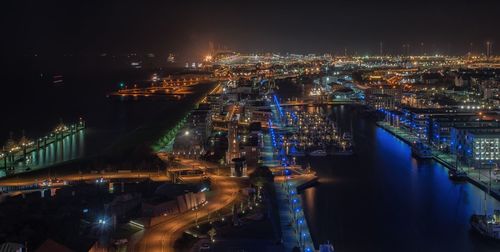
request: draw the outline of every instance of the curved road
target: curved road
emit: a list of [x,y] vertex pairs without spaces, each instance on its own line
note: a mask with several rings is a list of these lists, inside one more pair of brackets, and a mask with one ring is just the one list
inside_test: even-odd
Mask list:
[[[196,218],[196,211],[188,211],[164,222],[156,225],[146,230],[142,238],[139,242],[133,249],[133,251],[150,251],[167,252],[174,251],[174,244],[177,239],[181,237],[182,233],[191,226],[194,225]],[[211,176],[212,186],[214,194],[209,197],[207,204],[198,210],[198,219],[201,219],[209,214],[221,209],[227,206],[236,200],[240,186],[237,179],[220,176]]]

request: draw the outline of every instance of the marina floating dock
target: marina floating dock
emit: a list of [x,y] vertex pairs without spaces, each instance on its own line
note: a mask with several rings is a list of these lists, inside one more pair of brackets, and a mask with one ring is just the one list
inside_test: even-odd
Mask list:
[[85,121],[81,120],[77,123],[66,125],[61,123],[52,131],[46,135],[33,140],[31,140],[24,136],[17,142],[12,137],[7,142],[2,151],[0,151],[0,169],[4,169],[9,170],[16,166],[21,162],[27,162],[31,153],[36,152],[52,144],[60,141],[69,136],[76,134],[85,129]]

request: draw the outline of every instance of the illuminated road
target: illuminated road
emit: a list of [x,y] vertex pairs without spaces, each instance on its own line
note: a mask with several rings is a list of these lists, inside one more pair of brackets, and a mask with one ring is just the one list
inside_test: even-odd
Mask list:
[[[152,180],[159,181],[165,181],[169,178],[162,173],[154,172],[135,172],[113,172],[89,174],[77,174],[57,176],[57,180],[58,179],[69,182],[73,181],[92,180],[101,178],[108,179],[130,179],[139,178],[143,179],[148,178]],[[0,182],[0,186],[25,186],[32,185],[47,179],[47,177],[38,177],[40,178],[26,177],[19,178],[13,177],[1,179]]]
[[190,211],[177,215],[166,221],[150,228],[145,231],[144,235],[140,241],[135,247],[130,249],[134,251],[156,251],[167,252],[174,251],[174,243],[182,234],[185,230],[194,225],[196,218],[201,219],[204,217],[206,218],[209,213],[213,213],[227,206],[236,200],[240,187],[237,179],[219,176],[211,176],[213,194],[208,199],[208,204],[196,211]]
[[287,101],[280,104],[281,107],[288,106],[308,106],[329,105],[350,104],[360,104],[361,102],[357,100],[349,99],[346,99],[342,100],[330,100],[326,101],[310,100],[297,100]]
[[211,95],[215,93],[215,94],[219,94],[222,93],[223,89],[223,84],[222,86],[220,82],[216,87],[209,92],[205,97],[201,99],[200,103],[205,103],[207,100],[209,95]]

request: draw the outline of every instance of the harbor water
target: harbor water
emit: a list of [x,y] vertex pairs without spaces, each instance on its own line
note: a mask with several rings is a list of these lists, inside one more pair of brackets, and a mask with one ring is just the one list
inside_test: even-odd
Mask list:
[[[5,108],[2,112],[0,123],[0,148],[5,145],[11,134],[16,142],[22,137],[23,133],[31,140],[35,140],[48,134],[61,122],[68,124],[78,122],[81,117],[86,123],[86,129],[47,146],[39,151],[30,153],[27,157],[29,164],[17,163],[9,173],[33,170],[71,160],[98,155],[106,150],[145,124],[163,120],[170,115],[178,113],[180,107],[188,107],[195,102],[191,96],[184,100],[177,97],[168,97],[156,99],[118,99],[108,98],[107,94],[118,89],[121,82],[131,86],[135,84],[144,85],[148,84],[152,75],[159,70],[95,68],[87,69],[73,63],[57,73],[59,82],[55,83],[53,79],[54,71],[41,71],[41,67],[10,75],[2,75],[1,80],[5,83],[11,83],[4,86],[1,94],[0,107]],[[193,93],[198,94],[208,91],[211,85],[202,85],[194,88]],[[0,177],[5,176],[6,171],[0,168]],[[169,74],[165,69],[157,73]],[[177,122],[172,121],[172,126]],[[0,165],[3,168],[3,161]]]
[[482,237],[470,229],[469,220],[471,215],[477,213],[492,213],[493,209],[500,209],[500,203],[473,185],[465,182],[460,183],[449,181],[447,169],[433,160],[420,160],[412,157],[410,147],[399,139],[377,126],[355,107],[343,105],[325,108],[344,130],[353,129],[355,148],[355,156],[345,156],[310,157],[309,161],[312,169],[317,172],[320,182],[318,186],[306,190],[302,193],[304,208],[312,236],[316,244],[330,242],[334,244],[335,251],[500,251],[500,243]]

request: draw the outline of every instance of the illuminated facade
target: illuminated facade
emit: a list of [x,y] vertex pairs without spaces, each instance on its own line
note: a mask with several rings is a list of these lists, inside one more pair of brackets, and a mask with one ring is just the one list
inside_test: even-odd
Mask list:
[[471,165],[478,167],[488,164],[490,165],[499,163],[500,159],[499,147],[500,141],[500,128],[496,127],[454,127],[451,129],[450,148],[450,152],[458,156],[459,159]]
[[237,121],[233,121],[229,124],[228,131],[228,149],[226,153],[226,161],[227,163],[231,163],[233,159],[238,158],[240,157],[240,153],[238,135],[238,126]]
[[476,163],[481,162],[489,162],[498,163],[500,159],[500,134],[482,133],[469,133],[467,136],[468,141],[472,146],[472,158]]

